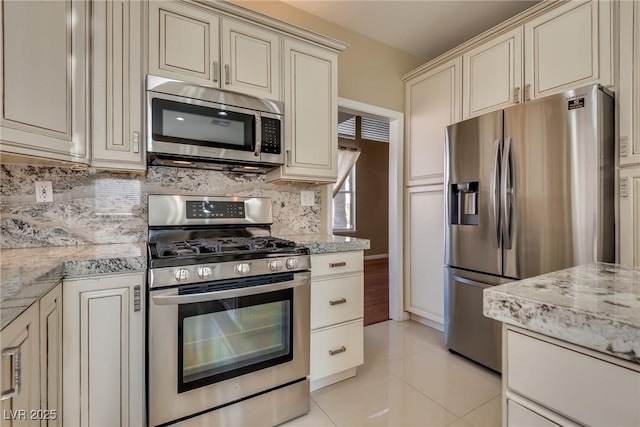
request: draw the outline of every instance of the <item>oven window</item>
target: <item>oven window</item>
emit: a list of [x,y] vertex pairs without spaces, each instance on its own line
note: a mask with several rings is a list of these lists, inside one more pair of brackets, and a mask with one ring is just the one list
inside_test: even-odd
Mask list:
[[292,343],[293,289],[284,290],[230,299],[179,305],[179,342],[182,343],[178,359],[179,367],[178,392],[183,392],[293,360]]
[[181,143],[218,147],[223,148],[228,147],[240,150],[253,151],[253,143],[255,131],[255,116],[232,111],[154,98],[152,102],[152,130],[154,140]]

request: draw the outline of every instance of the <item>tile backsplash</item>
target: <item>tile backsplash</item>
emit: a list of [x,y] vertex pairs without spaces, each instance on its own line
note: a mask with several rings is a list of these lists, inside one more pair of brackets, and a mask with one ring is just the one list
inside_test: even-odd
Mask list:
[[[317,190],[314,185],[293,183],[266,183],[264,175],[235,173],[154,166],[149,168],[146,176],[130,173],[94,170],[76,171],[67,168],[15,165],[0,165],[0,211],[1,225],[0,248],[16,248],[138,242],[145,242],[147,234],[147,194],[171,194],[223,196],[271,197],[273,212],[272,234],[276,235],[320,233],[320,191],[315,191],[316,202],[314,207],[302,207],[300,201],[300,190]],[[53,181],[53,203],[35,203],[34,181]]]

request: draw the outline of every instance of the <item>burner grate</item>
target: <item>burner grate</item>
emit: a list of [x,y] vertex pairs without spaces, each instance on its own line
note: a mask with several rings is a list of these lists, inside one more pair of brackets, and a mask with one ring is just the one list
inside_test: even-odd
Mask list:
[[157,254],[159,258],[168,258],[217,254],[245,253],[267,251],[273,251],[285,248],[296,248],[296,243],[291,241],[272,237],[233,237],[231,238],[203,239],[190,240],[178,242],[158,242],[156,245]]

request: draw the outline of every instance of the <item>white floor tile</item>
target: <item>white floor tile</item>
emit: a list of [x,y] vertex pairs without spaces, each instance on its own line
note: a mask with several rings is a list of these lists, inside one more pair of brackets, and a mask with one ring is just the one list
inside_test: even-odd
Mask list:
[[280,425],[288,427],[335,427],[335,424],[331,420],[314,401],[310,398],[310,412],[305,415]]
[[354,378],[333,385],[314,392],[312,397],[334,422],[339,427],[346,427],[370,425],[399,426],[444,426],[456,420],[455,416],[408,385],[389,373],[385,367],[377,366],[367,366],[364,375],[358,375]]
[[[460,418],[455,421],[447,426],[448,427],[473,427],[465,421],[461,418]],[[489,427],[491,426],[487,426],[485,427]]]
[[502,396],[498,394],[498,396],[467,414],[463,418],[471,427],[500,427],[502,424],[502,418],[501,403]]
[[399,360],[390,364],[390,371],[409,384],[459,417],[463,416],[474,409],[487,402],[501,393],[501,380],[500,376],[488,370],[458,356],[451,355],[442,348],[426,351]]
[[393,361],[434,348],[443,348],[443,333],[415,322],[408,321],[404,322],[387,321],[368,326],[364,330],[365,348],[365,359],[377,363],[387,363]]

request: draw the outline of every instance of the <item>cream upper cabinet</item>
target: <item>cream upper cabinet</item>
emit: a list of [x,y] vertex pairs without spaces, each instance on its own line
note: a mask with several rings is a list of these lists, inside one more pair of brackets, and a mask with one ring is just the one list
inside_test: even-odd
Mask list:
[[117,275],[65,280],[63,288],[65,307],[63,314],[63,325],[64,425],[75,426],[144,426],[144,359],[145,355],[144,308],[144,292],[145,276],[143,272]]
[[280,70],[280,39],[279,35],[251,25],[232,20],[222,20],[222,57],[223,71],[222,88],[244,93],[260,97],[278,100],[282,99],[280,88],[281,75]]
[[213,11],[182,3],[151,0],[149,6],[149,73],[202,85],[226,89],[261,97],[278,100],[282,99],[280,88],[280,39],[278,34],[250,24],[217,15]]
[[620,31],[619,35],[620,47],[620,75],[618,96],[620,125],[619,140],[620,165],[640,164],[640,1],[620,1]]
[[88,19],[90,3],[82,1],[63,0],[59,1],[3,1],[0,12],[3,30],[0,35],[1,78],[0,85],[2,101],[0,105],[0,151],[84,163],[88,162],[87,140],[88,136],[88,50],[89,46]]
[[406,185],[420,185],[436,183],[442,183],[444,178],[444,153],[445,131],[446,126],[459,121],[461,117],[462,95],[461,73],[462,65],[462,57],[457,57],[405,82],[406,122],[407,140],[408,146],[406,150]]
[[142,65],[142,51],[143,3],[136,0],[93,1],[92,16],[92,144],[93,150],[91,162],[93,166],[113,169],[144,170],[145,166],[142,145],[143,128],[142,123],[143,103],[142,84],[143,80]]
[[31,411],[40,409],[40,348],[38,303],[36,302],[2,330],[0,334],[1,352],[1,365],[2,379],[1,383],[2,395],[1,407],[3,416],[2,421],[2,426],[31,427],[40,427],[40,420],[30,418]]
[[473,117],[512,105],[522,101],[522,28],[517,28],[493,39],[463,54],[463,120]]
[[337,178],[337,75],[338,53],[333,51],[295,40],[286,39],[284,43],[285,145],[285,165],[268,173],[267,180],[295,180],[319,182],[335,182]]
[[525,100],[533,99],[595,83],[607,86],[613,84],[612,9],[612,2],[591,0],[586,2],[569,2],[538,17],[524,24],[525,76]]
[[620,257],[619,262],[626,265],[640,267],[640,167],[626,168],[620,170],[620,185],[619,189],[620,203],[620,244],[619,251]]

